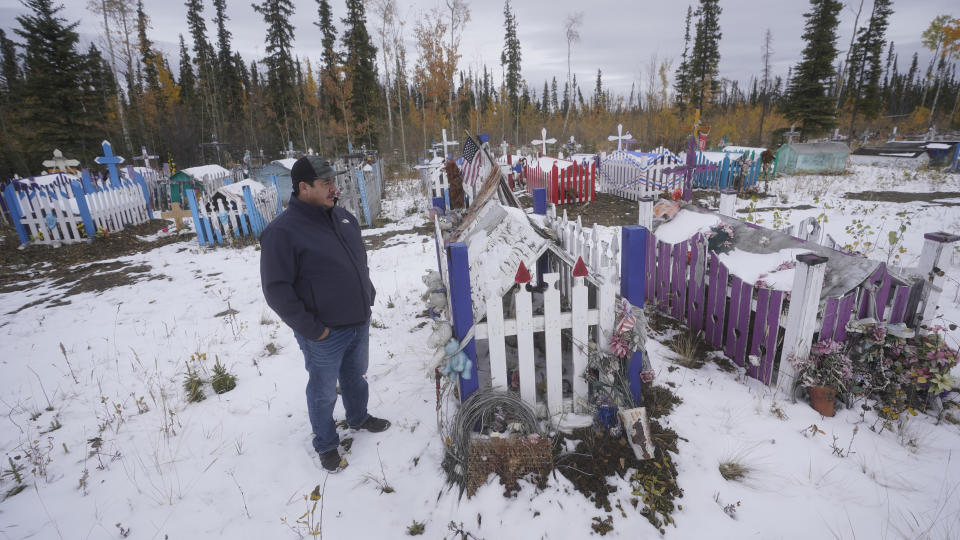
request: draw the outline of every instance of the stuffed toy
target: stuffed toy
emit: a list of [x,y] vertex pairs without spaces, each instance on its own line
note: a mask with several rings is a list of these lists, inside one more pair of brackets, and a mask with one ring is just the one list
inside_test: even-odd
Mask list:
[[447,364],[441,371],[442,374],[453,379],[454,374],[458,374],[464,379],[469,380],[471,377],[471,372],[472,362],[463,351],[457,352],[459,348],[460,344],[456,339],[450,339],[444,347],[445,356],[448,360]]

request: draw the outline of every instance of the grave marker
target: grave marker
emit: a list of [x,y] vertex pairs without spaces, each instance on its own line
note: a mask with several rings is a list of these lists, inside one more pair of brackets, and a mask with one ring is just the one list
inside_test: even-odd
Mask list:
[[556,143],[556,138],[547,138],[546,136],[547,132],[545,126],[541,130],[541,139],[535,139],[530,142],[534,145],[542,145],[542,156],[546,156],[546,145]]
[[608,141],[617,141],[617,150],[620,151],[623,149],[623,143],[628,141],[633,142],[632,136],[629,130],[625,135],[623,132],[623,128],[622,124],[618,124],[617,129],[618,133],[615,135],[608,136]]
[[49,169],[62,172],[66,172],[70,169],[74,168],[79,165],[79,161],[75,159],[71,159],[65,158],[63,154],[58,148],[53,151],[53,159],[49,160],[44,160],[42,163],[43,166]]
[[121,164],[125,161],[123,157],[114,155],[111,144],[105,140],[102,143],[102,147],[104,152],[104,156],[95,157],[94,161],[99,164],[107,165],[112,186],[117,187],[122,187],[116,165]]

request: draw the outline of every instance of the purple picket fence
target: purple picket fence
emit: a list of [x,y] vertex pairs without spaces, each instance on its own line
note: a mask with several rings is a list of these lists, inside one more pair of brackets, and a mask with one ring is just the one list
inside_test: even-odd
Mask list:
[[[731,273],[716,254],[707,250],[707,240],[701,233],[688,240],[675,244],[662,243],[648,230],[645,276],[645,299],[661,312],[685,324],[695,332],[703,332],[704,339],[713,349],[721,350],[738,365],[745,368],[749,376],[768,384],[773,381],[779,359],[778,354],[786,324],[789,292],[754,285]],[[909,322],[916,310],[923,283],[908,285],[891,275],[882,263],[863,284],[839,297],[826,299],[824,310],[817,318],[822,323],[817,340],[829,339],[846,341],[846,324],[853,318],[872,316],[894,323]]]

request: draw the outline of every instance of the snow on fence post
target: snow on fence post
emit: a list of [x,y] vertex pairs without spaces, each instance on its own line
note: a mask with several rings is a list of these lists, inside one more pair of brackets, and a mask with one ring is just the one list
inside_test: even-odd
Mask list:
[[546,196],[547,196],[545,188],[535,188],[533,191],[533,208],[534,214],[542,215],[546,215]]
[[923,289],[924,298],[921,298],[922,311],[920,323],[932,320],[936,315],[937,302],[942,291],[945,278],[940,266],[940,262],[944,247],[948,244],[960,241],[960,236],[942,232],[924,233],[924,242],[918,267],[919,274],[926,279],[929,285]]
[[[622,227],[621,284],[621,295],[632,305],[643,308],[645,295],[646,261],[646,246],[649,233],[645,227],[637,225]],[[643,362],[643,355],[642,351],[635,351],[631,359],[628,368],[628,378],[634,402],[638,405],[642,403],[642,393],[641,374]]]
[[737,194],[736,190],[728,189],[721,190],[719,205],[719,214],[730,217],[734,217],[737,199]]
[[467,400],[472,393],[478,389],[478,373],[475,341],[473,337],[473,316],[467,244],[461,242],[455,242],[447,245],[447,256],[448,260],[450,288],[448,292],[451,303],[454,337],[461,342],[468,336],[470,340],[462,349],[469,359],[471,363],[469,380],[462,376],[458,377],[461,403]]
[[791,357],[805,359],[809,354],[815,329],[826,266],[828,258],[812,253],[806,253],[795,256],[798,263],[795,267],[794,281],[791,293],[790,303],[784,337],[778,378],[775,382],[786,382],[785,388],[790,389],[794,383],[795,373],[790,361]]
[[652,231],[654,198],[651,196],[644,196],[639,199],[638,206],[638,225]]

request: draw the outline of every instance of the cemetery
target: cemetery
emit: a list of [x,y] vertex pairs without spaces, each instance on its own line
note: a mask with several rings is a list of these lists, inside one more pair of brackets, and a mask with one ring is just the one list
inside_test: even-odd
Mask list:
[[909,9],[879,0],[848,10],[838,3],[743,3],[698,0],[694,6],[618,4],[617,12],[508,1],[491,12],[469,2],[317,1],[309,11],[297,3],[189,2],[159,9],[149,3],[92,2],[85,7],[29,0],[12,9],[0,43],[0,538],[441,538],[445,540],[628,538],[955,538],[960,524],[960,329],[960,21],[943,0]]

